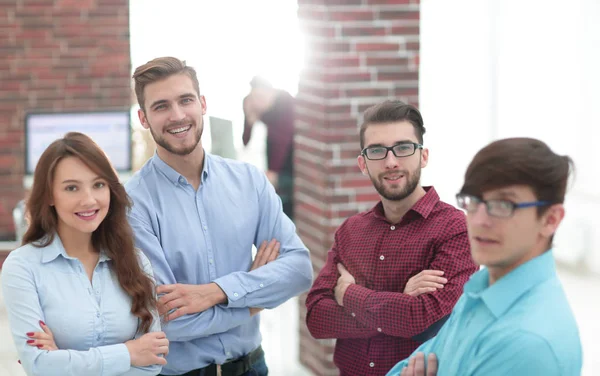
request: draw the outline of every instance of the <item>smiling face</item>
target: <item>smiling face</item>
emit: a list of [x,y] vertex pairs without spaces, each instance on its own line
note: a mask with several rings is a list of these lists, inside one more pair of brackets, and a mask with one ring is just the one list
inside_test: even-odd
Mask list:
[[199,95],[194,87],[192,80],[186,73],[172,75],[164,79],[146,85],[144,89],[144,104],[145,112],[141,109],[137,112],[144,128],[149,129],[159,149],[175,155],[184,156],[193,152],[199,146],[203,128],[203,116],[206,112],[206,105],[205,98]]
[[54,174],[52,186],[52,204],[56,211],[58,219],[57,233],[62,237],[68,234],[83,233],[90,234],[96,230],[107,215],[110,203],[110,190],[106,181],[100,177],[78,158],[73,156],[64,158],[57,164]]
[[[488,215],[484,204],[480,204],[476,211],[467,212],[467,224],[473,260],[478,264],[487,266],[493,281],[497,280],[518,266],[538,256],[548,249],[550,240],[564,216],[564,208],[562,204],[556,204],[549,207],[542,215],[538,216],[537,208],[533,207],[516,209],[512,217],[504,218],[493,217]],[[533,202],[538,200],[530,187],[521,185],[515,185],[488,191],[483,194],[482,200],[507,200],[516,203]]]
[[[370,160],[361,155],[357,158],[359,167],[364,174],[369,176],[374,186],[382,198],[392,201],[400,201],[410,196],[415,190],[419,186],[421,171],[427,164],[428,156],[428,149],[416,150],[413,155],[405,157],[396,157],[390,150],[383,160]],[[413,125],[408,121],[401,121],[370,125],[364,132],[364,142],[365,148],[380,146],[388,147],[407,142],[419,143]]]

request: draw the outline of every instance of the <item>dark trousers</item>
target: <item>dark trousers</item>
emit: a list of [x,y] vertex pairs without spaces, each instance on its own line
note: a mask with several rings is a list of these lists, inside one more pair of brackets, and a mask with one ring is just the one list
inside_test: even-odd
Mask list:
[[[268,368],[263,354],[255,360],[255,362],[251,364],[251,368],[246,372],[239,374],[232,374],[225,371],[221,371],[221,376],[268,376]],[[177,376],[217,376],[217,369],[215,365],[211,365],[200,369],[190,371],[184,374]],[[158,375],[161,376],[167,376],[165,375]]]

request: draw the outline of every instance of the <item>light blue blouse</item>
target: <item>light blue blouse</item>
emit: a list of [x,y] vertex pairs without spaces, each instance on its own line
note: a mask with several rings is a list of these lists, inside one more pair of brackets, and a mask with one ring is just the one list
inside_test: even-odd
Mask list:
[[[139,319],[131,314],[131,299],[121,287],[111,266],[111,260],[105,253],[101,253],[91,283],[80,260],[67,255],[58,234],[51,244],[43,248],[25,245],[10,253],[2,268],[2,288],[12,334],[22,365],[28,375],[67,376],[95,375],[102,376],[125,375],[158,375],[162,366],[132,367],[128,350],[124,343],[135,337]],[[27,332],[41,331],[39,324],[40,319],[52,330],[58,351],[48,351],[27,345]],[[150,263],[142,252],[136,252],[146,274],[153,275]],[[160,331],[160,323],[156,316],[150,331]]]

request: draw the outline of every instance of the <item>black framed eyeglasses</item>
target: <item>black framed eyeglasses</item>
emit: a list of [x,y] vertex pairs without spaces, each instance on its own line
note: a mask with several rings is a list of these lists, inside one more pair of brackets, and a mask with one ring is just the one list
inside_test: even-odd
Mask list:
[[513,216],[516,209],[532,207],[538,207],[551,205],[551,202],[545,201],[538,201],[517,203],[507,200],[493,199],[495,200],[482,200],[482,199],[472,195],[462,194],[458,193],[456,196],[458,207],[470,213],[476,212],[482,202],[486,207],[486,211],[489,216],[503,218],[508,218]]
[[370,160],[382,160],[386,158],[389,151],[392,151],[395,157],[407,157],[413,155],[418,149],[422,149],[424,145],[420,144],[411,142],[403,142],[390,147],[380,146],[374,146],[365,148],[361,151],[361,155],[365,157]]

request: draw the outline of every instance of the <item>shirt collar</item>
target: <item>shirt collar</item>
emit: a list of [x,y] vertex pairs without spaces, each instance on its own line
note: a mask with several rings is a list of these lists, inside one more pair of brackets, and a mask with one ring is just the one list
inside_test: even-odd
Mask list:
[[[433,210],[435,206],[440,200],[439,196],[433,186],[423,187],[425,191],[425,195],[418,200],[409,211],[417,214],[426,219]],[[372,210],[376,218],[386,220],[383,208],[383,205],[381,201],[379,201]]]
[[[69,256],[66,251],[58,234],[55,234],[53,241],[49,245],[45,247],[42,253],[42,263],[48,263],[54,260],[59,256],[61,256],[66,259],[76,259],[76,258]],[[102,262],[111,260],[109,256],[101,249],[99,258],[99,262]]]
[[[175,185],[179,185],[187,183],[187,179],[182,175],[170,166],[159,157],[156,150],[152,158],[152,164],[161,172]],[[210,167],[209,166],[212,162],[212,156],[204,151],[204,161],[202,175],[202,182],[203,184],[208,176]]]
[[503,277],[498,280],[491,286],[489,286],[489,272],[487,268],[481,270],[473,275],[469,281],[465,284],[464,291],[467,297],[474,299],[478,298],[482,300],[493,314],[498,318],[504,314],[520,297],[532,288],[547,280],[556,276],[556,270],[552,250],[549,250],[541,255],[521,265]]

